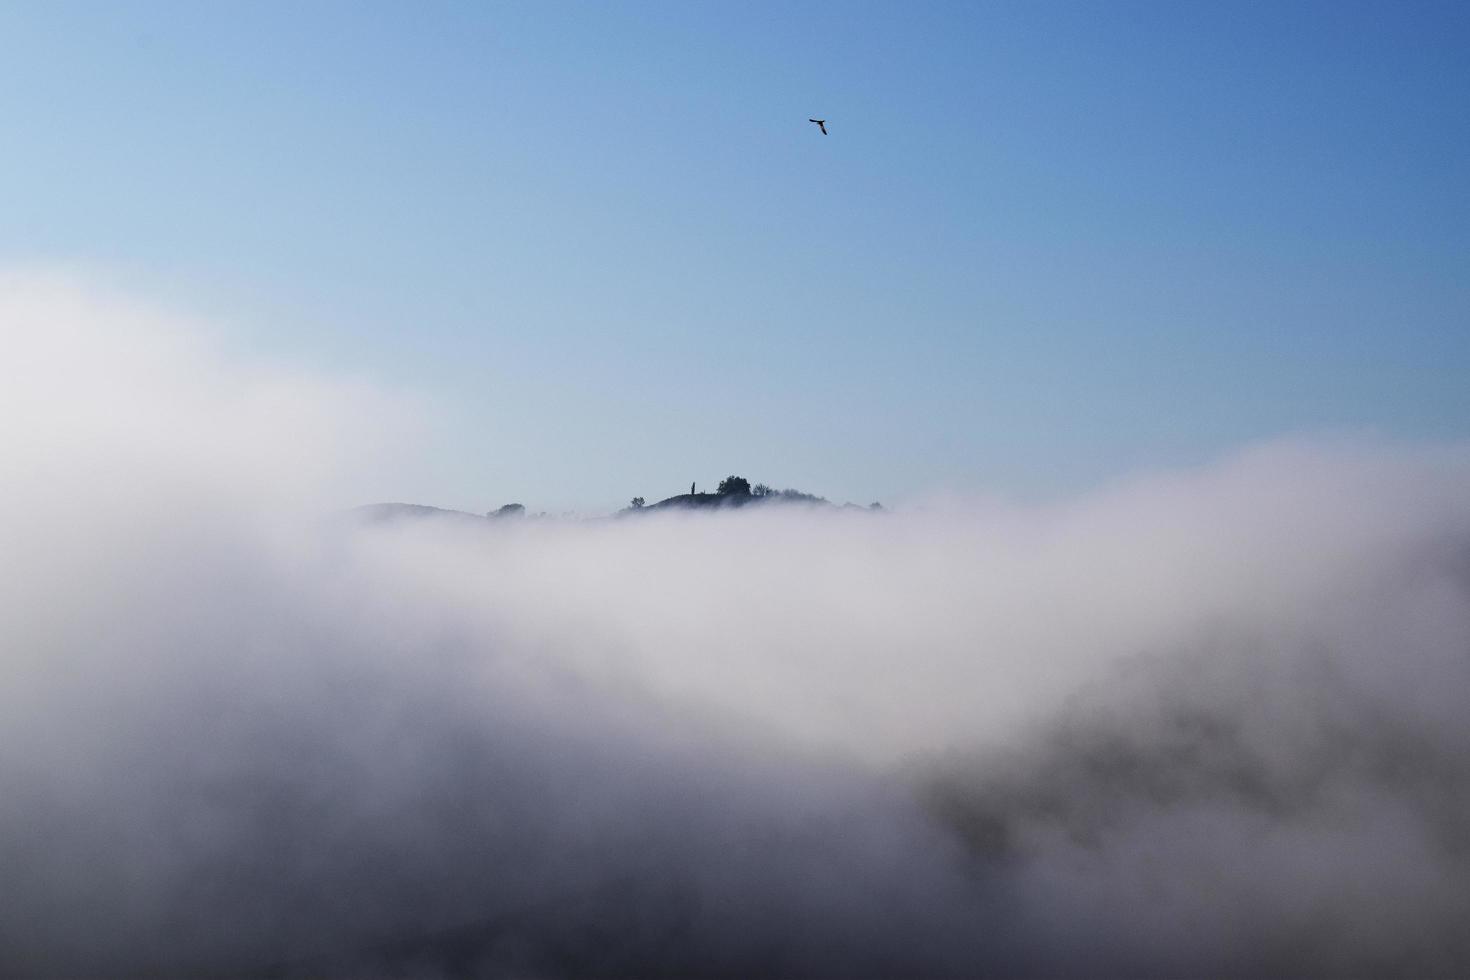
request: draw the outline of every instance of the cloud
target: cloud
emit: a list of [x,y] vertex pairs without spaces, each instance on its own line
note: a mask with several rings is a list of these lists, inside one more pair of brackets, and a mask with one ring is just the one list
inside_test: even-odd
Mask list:
[[876,975],[1464,972],[1470,954],[1459,925],[1470,912],[1470,729],[1463,708],[1470,666],[1470,451],[1337,440],[1270,443],[1191,472],[1147,475],[1057,506],[1022,507],[954,500],[892,514],[783,510],[562,522],[356,524],[326,517],[411,460],[422,403],[403,394],[241,359],[210,329],[51,275],[10,274],[0,290],[0,318],[11,354],[0,391],[0,541],[5,551],[0,618],[0,972],[13,973]]

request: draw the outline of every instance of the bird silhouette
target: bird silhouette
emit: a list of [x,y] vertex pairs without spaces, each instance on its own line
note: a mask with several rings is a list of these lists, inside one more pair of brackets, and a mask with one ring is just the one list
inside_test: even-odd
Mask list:
[[827,131],[825,128],[825,120],[813,119],[809,119],[809,121],[818,125],[823,135],[827,135]]

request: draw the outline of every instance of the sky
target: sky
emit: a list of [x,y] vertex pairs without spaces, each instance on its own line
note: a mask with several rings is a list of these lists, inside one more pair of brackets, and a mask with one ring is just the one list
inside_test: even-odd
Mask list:
[[363,488],[376,496],[483,511],[514,499],[534,510],[609,509],[637,494],[654,500],[732,473],[865,504],[949,489],[1028,499],[1071,495],[1129,472],[1198,463],[1249,442],[1308,433],[1363,433],[1416,443],[1470,438],[1470,9],[1461,4],[331,4],[9,3],[0,8],[0,265],[64,269],[222,325],[237,355],[370,381],[422,397],[434,416],[421,467]]

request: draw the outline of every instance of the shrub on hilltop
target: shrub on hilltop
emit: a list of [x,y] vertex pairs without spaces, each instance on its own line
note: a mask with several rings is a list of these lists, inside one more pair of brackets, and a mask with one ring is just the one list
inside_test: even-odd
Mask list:
[[736,495],[741,496],[750,496],[752,491],[749,481],[743,477],[731,475],[720,482],[717,488],[717,493],[722,496]]

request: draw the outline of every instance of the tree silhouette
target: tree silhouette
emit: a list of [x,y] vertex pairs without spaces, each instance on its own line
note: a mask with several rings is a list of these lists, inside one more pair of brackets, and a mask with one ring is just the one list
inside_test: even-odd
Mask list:
[[640,496],[632,498],[630,505],[630,509],[642,509],[645,505],[645,498]]
[[735,495],[748,496],[752,493],[749,481],[742,477],[731,475],[720,482],[717,488],[718,495]]

